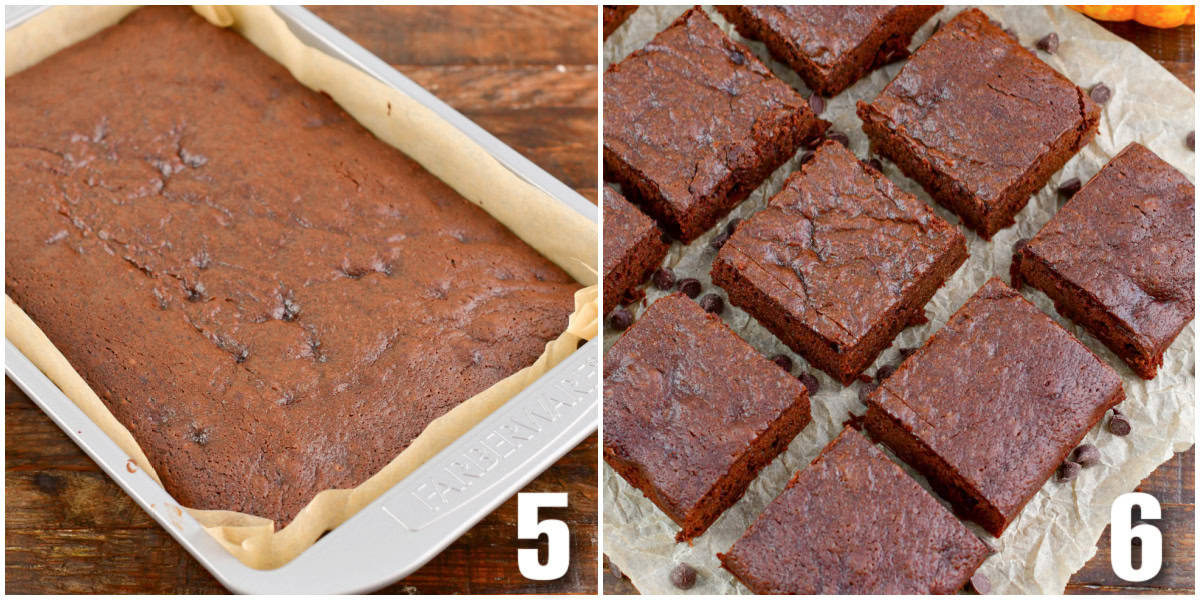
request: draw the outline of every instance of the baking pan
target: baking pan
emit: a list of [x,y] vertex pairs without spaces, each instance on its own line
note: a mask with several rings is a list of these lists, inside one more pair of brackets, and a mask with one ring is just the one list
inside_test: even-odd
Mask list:
[[[389,490],[284,566],[271,570],[257,570],[244,565],[217,542],[165,490],[140,469],[126,469],[129,457],[11,343],[5,340],[5,373],[78,445],[149,514],[229,590],[241,593],[353,593],[375,590],[415,571],[598,428],[598,341],[590,341]],[[288,6],[274,9],[303,42],[349,64],[412,97],[475,141],[509,170],[596,223],[598,207],[302,7]],[[11,29],[41,12],[45,7],[6,7],[6,29]]]

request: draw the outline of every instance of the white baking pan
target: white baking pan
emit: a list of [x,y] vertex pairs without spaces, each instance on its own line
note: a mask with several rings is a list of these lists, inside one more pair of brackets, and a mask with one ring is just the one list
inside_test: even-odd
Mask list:
[[[589,342],[441,452],[286,565],[270,571],[249,568],[224,549],[166,491],[141,470],[127,471],[128,456],[10,342],[5,341],[5,372],[69,436],[154,519],[231,591],[246,593],[350,593],[374,590],[414,572],[598,428],[598,341]],[[514,173],[596,223],[599,208],[302,7],[290,6],[275,9],[302,41],[361,70],[412,97],[471,138]],[[45,7],[6,7],[6,30],[41,12]],[[504,457],[490,450],[498,437],[509,442]],[[492,457],[486,463],[474,459],[480,455]],[[431,497],[429,489],[443,490]]]

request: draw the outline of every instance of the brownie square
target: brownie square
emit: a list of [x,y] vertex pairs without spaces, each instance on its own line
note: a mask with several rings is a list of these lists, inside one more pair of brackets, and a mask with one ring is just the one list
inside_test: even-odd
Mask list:
[[638,5],[603,5],[603,38],[606,39],[637,10]]
[[629,300],[631,290],[643,282],[654,268],[659,265],[667,252],[669,246],[663,239],[663,235],[652,219],[642,213],[619,193],[608,186],[603,186],[604,218],[603,302],[605,312],[610,311],[618,305]]
[[738,501],[760,469],[776,457],[811,420],[808,393],[801,382],[757,352],[715,317],[678,292],[655,302],[606,354],[604,369],[604,456],[607,463],[633,486],[639,489],[681,528],[676,540],[687,541],[703,533],[729,506]]
[[858,102],[858,112],[874,150],[892,160],[936,200],[962,218],[964,223],[986,240],[1012,223],[1031,195],[1095,135],[1100,109],[1086,93],[1022,46],[975,8],[962,11],[925,42],[872,103]]
[[1193,319],[1195,309],[1194,288],[1194,185],[1181,173],[1142,145],[1131,143],[1098,172],[1024,247],[1015,252],[1011,271],[1014,287],[1027,283],[1045,292],[1054,302],[1058,311],[1084,326],[1130,366],[1141,378],[1152,379],[1163,362],[1163,354],[1182,329]]
[[774,57],[794,69],[815,93],[830,96],[840,93],[875,68],[905,57],[913,34],[933,15],[942,9],[939,5],[873,6],[816,6],[812,5],[758,6],[721,5],[715,8],[745,37],[762,41]]
[[853,381],[909,323],[923,317],[923,306],[968,257],[962,232],[939,217],[924,202],[901,190],[876,170],[863,165],[850,151],[837,142],[826,142],[817,149],[813,158],[787,180],[782,190],[768,201],[768,207],[740,224],[718,253],[712,271],[712,281],[726,290],[731,302],[745,310],[796,352],[846,386]]
[[983,285],[918,352],[911,356],[867,398],[866,428],[927,478],[935,490],[954,505],[955,510],[998,537],[1104,413],[1125,398],[1119,375],[1071,335],[998,278]]
[[604,161],[607,176],[620,183],[627,197],[645,208],[670,234],[686,242],[695,239],[746,198],[774,169],[790,158],[803,141],[820,135],[828,124],[817,119],[801,95],[772,74],[747,48],[731,40],[699,9],[690,9],[641,49],[608,69],[604,76]]
[[988,554],[990,550],[949,511],[857,431],[847,426],[808,467],[796,473],[786,487],[727,553],[718,555],[724,567],[756,594],[951,594],[961,589]]

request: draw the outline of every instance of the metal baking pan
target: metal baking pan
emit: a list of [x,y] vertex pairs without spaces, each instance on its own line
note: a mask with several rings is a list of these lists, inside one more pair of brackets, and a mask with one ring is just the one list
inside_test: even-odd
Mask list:
[[[593,339],[393,487],[290,562],[274,570],[255,570],[241,563],[205,531],[164,489],[141,470],[127,471],[128,456],[9,341],[5,340],[5,370],[7,375],[128,494],[229,590],[242,593],[354,593],[375,590],[414,572],[598,428],[598,342]],[[515,174],[597,223],[598,207],[302,7],[289,6],[274,8],[303,42],[346,62],[414,98],[474,140]],[[6,29],[10,29],[41,12],[46,7],[5,7]],[[493,451],[499,441],[508,441],[504,455]],[[431,496],[431,488],[442,492]]]

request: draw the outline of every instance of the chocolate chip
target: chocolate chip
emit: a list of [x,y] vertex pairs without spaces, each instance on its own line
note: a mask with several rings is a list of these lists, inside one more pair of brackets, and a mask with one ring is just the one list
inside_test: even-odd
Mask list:
[[1124,416],[1118,413],[1113,416],[1110,420],[1108,426],[1109,431],[1113,434],[1122,437],[1128,435],[1131,431],[1131,424]]
[[673,270],[668,267],[663,267],[656,270],[652,277],[655,287],[661,290],[669,290],[674,287],[676,280]]
[[858,397],[860,402],[866,405],[867,398],[878,388],[878,384],[874,382],[865,383],[858,389]]
[[867,166],[881,173],[883,166],[880,160],[876,158],[872,158],[867,162]]
[[1039,49],[1049,54],[1054,54],[1057,52],[1059,45],[1059,38],[1056,32],[1051,32],[1037,41],[1035,46]]
[[973,574],[970,580],[971,587],[979,594],[984,595],[990,593],[991,589],[990,580],[982,573],[978,573]]
[[791,358],[783,354],[779,354],[772,357],[770,360],[786,371],[790,372],[793,365]]
[[699,300],[699,306],[709,313],[720,314],[724,311],[724,300],[717,294],[711,293],[706,295]]
[[906,359],[910,356],[918,351],[920,347],[910,347],[912,348],[899,347],[898,351],[902,361]]
[[805,151],[802,155],[800,161],[800,165],[804,165],[810,161],[814,157],[815,153],[811,151]]
[[694,299],[702,292],[702,285],[699,280],[692,278],[686,278],[679,281],[678,286],[679,290],[690,298]]
[[609,318],[609,323],[611,327],[617,330],[625,330],[633,323],[634,319],[630,311],[623,307],[618,307],[613,310]]
[[722,232],[710,240],[709,244],[711,248],[718,250],[723,247],[723,246],[729,239],[731,237],[729,233],[725,232]]
[[738,225],[740,224],[741,220],[740,218],[732,218],[727,224],[725,228],[725,232],[731,236],[735,232]]
[[1193,151],[1195,150],[1195,130],[1189,132],[1185,138],[1185,142],[1188,148]]
[[1072,177],[1058,186],[1058,194],[1066,198],[1070,198],[1081,189],[1082,185],[1078,177]]
[[1089,93],[1090,98],[1095,102],[1102,105],[1111,99],[1112,95],[1112,90],[1102,83],[1099,83],[1092,87]]
[[1073,450],[1073,461],[1078,463],[1083,467],[1089,467],[1099,463],[1101,458],[1100,452],[1096,446],[1091,444],[1082,444]]
[[670,572],[670,578],[671,582],[676,588],[684,590],[692,588],[696,584],[697,574],[694,568],[685,563],[680,563]]
[[824,110],[826,106],[826,102],[824,98],[816,94],[812,94],[808,100],[808,104],[815,115],[821,114]]
[[897,366],[892,364],[887,364],[882,366],[876,371],[875,378],[876,383],[880,384],[889,377],[897,370]]
[[849,148],[850,142],[849,138],[846,134],[839,131],[834,130],[826,133],[826,139],[837,142],[843,145],[844,147]]
[[820,388],[820,382],[815,376],[807,372],[799,374],[798,378],[806,388],[810,397],[816,394]]
[[1057,481],[1062,482],[1067,482],[1075,479],[1078,475],[1082,467],[1079,463],[1068,460],[1062,463],[1058,469],[1057,474]]

